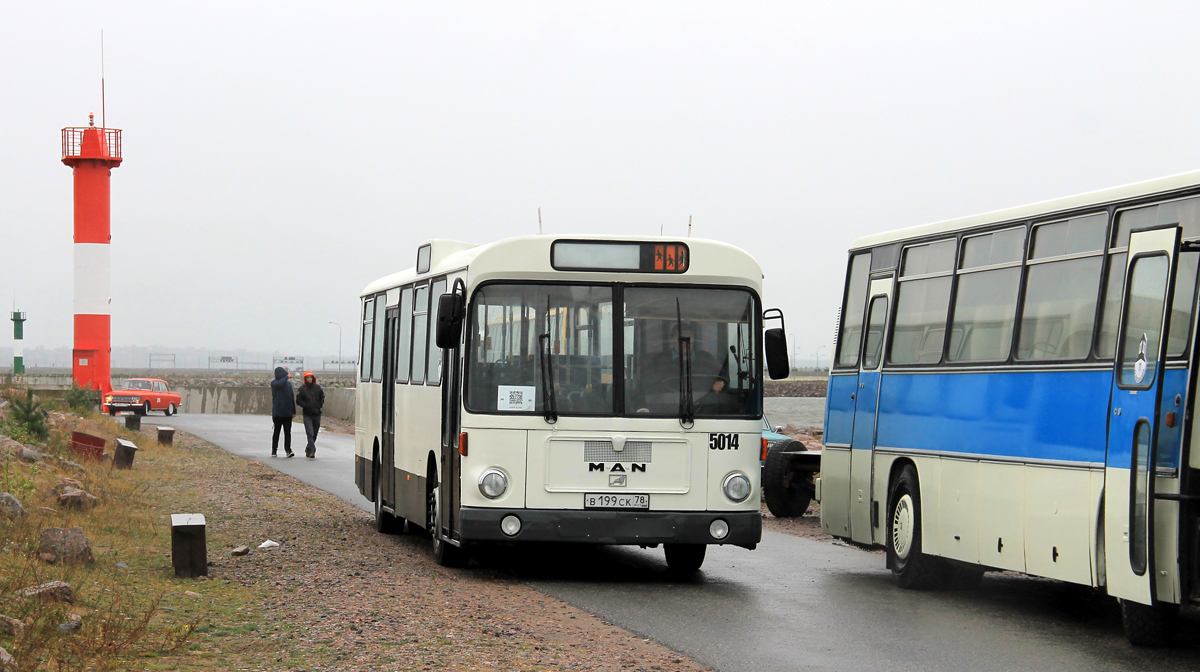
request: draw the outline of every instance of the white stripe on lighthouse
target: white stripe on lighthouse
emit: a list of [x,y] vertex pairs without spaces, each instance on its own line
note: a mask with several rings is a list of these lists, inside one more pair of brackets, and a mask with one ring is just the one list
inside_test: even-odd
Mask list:
[[75,265],[74,290],[74,313],[78,315],[90,314],[95,315],[110,315],[110,244],[76,243],[74,247]]

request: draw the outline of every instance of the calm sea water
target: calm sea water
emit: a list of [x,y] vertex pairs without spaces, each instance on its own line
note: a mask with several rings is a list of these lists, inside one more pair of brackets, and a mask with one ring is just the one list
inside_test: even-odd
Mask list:
[[824,397],[807,398],[803,397],[764,397],[764,409],[772,426],[785,426],[790,423],[800,427],[806,426],[811,427],[823,428],[825,401]]

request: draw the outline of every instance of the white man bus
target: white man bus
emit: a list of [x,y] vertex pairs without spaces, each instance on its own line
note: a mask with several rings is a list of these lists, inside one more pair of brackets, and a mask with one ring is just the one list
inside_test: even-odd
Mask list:
[[[380,532],[423,529],[432,536],[435,559],[442,564],[464,563],[472,547],[490,543],[561,542],[663,546],[669,568],[685,573],[700,569],[709,544],[728,544],[753,549],[760,540],[759,487],[764,347],[772,376],[787,376],[787,351],[780,312],[761,310],[761,269],[752,257],[727,243],[690,239],[531,236],[479,246],[437,239],[419,246],[415,267],[372,282],[361,295],[363,324],[356,406],[356,484],[373,503]],[[765,319],[782,325],[764,332]]]

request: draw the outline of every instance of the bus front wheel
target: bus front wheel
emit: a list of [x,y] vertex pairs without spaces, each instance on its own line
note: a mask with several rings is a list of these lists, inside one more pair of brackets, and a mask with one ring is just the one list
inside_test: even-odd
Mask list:
[[1178,605],[1173,604],[1145,605],[1127,600],[1121,598],[1120,603],[1123,627],[1128,640],[1134,646],[1160,647],[1170,644],[1175,632],[1178,619]]
[[668,543],[663,545],[668,568],[672,573],[687,574],[698,571],[704,562],[707,546],[703,544],[676,544]]
[[375,524],[374,526],[376,531],[383,534],[395,534],[399,529],[400,525],[396,517],[383,509],[382,488],[381,480],[379,477],[379,469],[375,469],[374,504]]
[[441,502],[439,485],[435,476],[428,479],[430,488],[427,494],[427,528],[431,535],[434,559],[440,565],[450,567],[460,567],[466,565],[467,557],[466,551],[447,542],[441,533],[445,512]]
[[906,589],[934,588],[944,585],[950,569],[939,558],[926,555],[921,550],[922,523],[921,518],[921,503],[918,477],[915,467],[910,464],[903,467],[895,481],[889,498],[887,548],[889,563],[899,586]]

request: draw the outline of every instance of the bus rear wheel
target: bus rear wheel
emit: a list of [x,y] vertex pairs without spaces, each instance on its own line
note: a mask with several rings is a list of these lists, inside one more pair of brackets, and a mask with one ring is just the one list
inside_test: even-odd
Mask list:
[[707,546],[703,544],[676,544],[668,543],[663,545],[668,569],[672,572],[679,574],[689,574],[698,571],[704,562]]
[[1159,647],[1170,644],[1174,636],[1178,620],[1178,605],[1173,604],[1145,605],[1127,600],[1121,598],[1120,603],[1123,627],[1128,640],[1134,646]]
[[910,464],[903,467],[893,484],[889,498],[887,547],[888,561],[898,585],[902,588],[909,589],[935,588],[944,586],[950,574],[950,568],[939,558],[926,555],[921,551],[921,505],[918,476],[915,467]]
[[802,516],[808,509],[815,491],[812,472],[797,472],[792,469],[785,454],[808,450],[802,442],[791,439],[784,439],[775,443],[769,450],[763,469],[763,491],[768,509],[772,515],[778,518],[786,518]]
[[440,488],[435,475],[432,474],[428,481],[430,489],[427,494],[427,528],[430,532],[435,562],[440,565],[450,567],[458,567],[465,566],[468,558],[465,550],[447,542],[441,534],[444,512],[440,496]]

